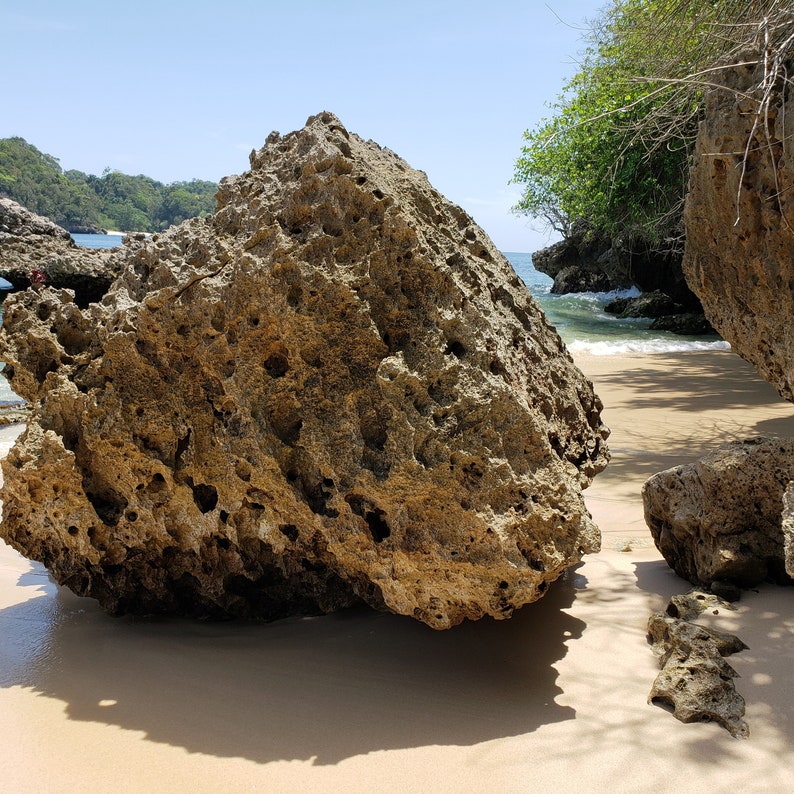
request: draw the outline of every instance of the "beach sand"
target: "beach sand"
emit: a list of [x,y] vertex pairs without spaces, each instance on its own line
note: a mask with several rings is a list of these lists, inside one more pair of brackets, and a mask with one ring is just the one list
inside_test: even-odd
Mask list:
[[543,600],[523,608],[509,621],[486,620],[438,633],[410,619],[360,610],[320,618],[288,620],[266,625],[110,618],[92,603],[53,586],[43,571],[0,543],[0,779],[5,792],[265,791],[270,792],[753,792],[789,790],[794,754],[794,590],[767,586],[743,596],[736,611],[712,617],[713,623],[739,635],[751,649],[731,657],[746,704],[751,738],[737,741],[716,724],[684,725],[646,699],[658,669],[645,637],[648,615],[691,586],[675,576],[656,552],[642,518],[641,485],[653,472],[695,459],[722,442],[762,434],[794,435],[794,410],[734,354],[726,351],[631,357],[576,357],[605,403],[604,419],[611,428],[612,463],[587,492],[587,502],[603,533],[603,549],[556,583]]

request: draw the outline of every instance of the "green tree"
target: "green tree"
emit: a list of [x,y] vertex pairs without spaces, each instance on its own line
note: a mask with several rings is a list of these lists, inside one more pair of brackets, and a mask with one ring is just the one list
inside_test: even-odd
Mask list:
[[595,230],[611,236],[636,229],[652,241],[681,234],[681,217],[691,157],[701,111],[701,94],[714,69],[741,59],[747,48],[785,50],[794,21],[789,5],[778,0],[726,0],[717,4],[708,0],[614,0],[591,26],[579,71],[566,84],[552,108],[553,114],[524,135],[525,142],[512,181],[524,185],[523,197],[514,210],[538,217],[565,235],[575,220],[585,218]]
[[98,202],[88,186],[74,181],[64,174],[57,159],[40,151],[19,137],[0,139],[0,195],[8,196],[37,213],[48,217],[68,229],[75,224],[85,226],[96,225],[98,218]]
[[164,229],[187,218],[208,214],[215,209],[216,183],[202,180],[164,184],[144,175],[131,176],[109,168],[99,177],[74,170],[63,172],[57,159],[41,152],[20,137],[0,139],[0,196],[7,196],[37,213],[47,217],[69,230],[89,228],[152,232]]

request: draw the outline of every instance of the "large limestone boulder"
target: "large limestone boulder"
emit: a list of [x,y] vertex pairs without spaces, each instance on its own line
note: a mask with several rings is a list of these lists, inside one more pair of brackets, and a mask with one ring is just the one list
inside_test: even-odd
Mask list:
[[324,112],[290,135],[270,134],[263,149],[251,154],[249,173],[222,181],[216,215],[187,222],[121,253],[124,270],[102,302],[81,310],[64,290],[29,291],[9,298],[1,342],[14,388],[35,404],[30,424],[4,463],[2,536],[19,551],[46,564],[57,581],[100,601],[109,611],[273,618],[326,611],[361,601],[444,628],[468,618],[508,617],[514,609],[538,598],[565,569],[599,547],[599,536],[580,493],[608,460],[601,404],[507,261],[466,213],[447,201],[395,154],[349,133],[335,116]]
[[794,475],[794,439],[758,438],[747,441],[731,443],[690,464],[676,467],[656,474],[644,484],[642,494],[646,521],[659,550],[677,574],[696,584],[707,587],[728,582],[745,588],[755,585],[766,579],[788,584],[794,565],[791,542],[784,534],[782,519],[785,492]]
[[0,198],[0,276],[10,282],[15,289],[25,289],[31,285],[31,275],[36,271],[44,283],[56,288],[68,288],[74,290],[76,302],[81,306],[101,299],[119,271],[115,256],[111,250],[79,248],[67,231],[49,220],[30,211],[10,199]]
[[[722,85],[706,91],[705,116],[700,128],[685,214],[686,247],[683,265],[688,284],[701,299],[708,319],[726,340],[789,400],[794,400],[794,335],[791,330],[794,313],[794,139],[787,121],[794,97],[790,78],[770,87],[768,107],[763,106],[763,63],[713,72],[709,79]],[[783,71],[790,75],[794,69],[794,58],[783,64]]]

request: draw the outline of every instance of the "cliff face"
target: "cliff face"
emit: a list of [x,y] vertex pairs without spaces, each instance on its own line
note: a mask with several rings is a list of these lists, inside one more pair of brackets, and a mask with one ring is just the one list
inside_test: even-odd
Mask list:
[[[534,268],[554,278],[552,293],[601,292],[636,287],[644,293],[662,293],[668,300],[671,309],[664,317],[678,317],[693,313],[702,319],[702,309],[698,299],[686,283],[681,263],[681,252],[678,244],[659,246],[651,245],[639,235],[624,235],[609,239],[594,233],[583,221],[574,224],[570,237],[532,254]],[[689,327],[683,332],[692,332]]]
[[[749,361],[787,400],[794,400],[794,182],[794,139],[786,122],[794,97],[791,83],[780,80],[771,93],[771,104],[760,112],[756,89],[763,77],[762,64],[716,71],[714,79],[722,84],[707,93],[705,118],[700,128],[685,215],[687,235],[684,269],[689,284],[700,298],[710,322],[743,358]],[[789,75],[794,71],[794,58],[783,64]]]
[[217,212],[118,251],[122,272],[102,302],[80,310],[66,292],[46,288],[10,296],[0,342],[13,387],[35,406],[27,429],[4,463],[2,536],[23,553],[46,564],[56,580],[116,611],[271,617],[327,611],[359,601],[419,619],[438,629],[488,614],[501,618],[543,594],[550,582],[600,543],[580,492],[607,463],[599,400],[509,264],[467,214],[437,194],[425,177],[389,151],[349,133],[333,115],[324,112],[295,134],[270,136],[264,149],[252,153],[249,173],[222,181]]

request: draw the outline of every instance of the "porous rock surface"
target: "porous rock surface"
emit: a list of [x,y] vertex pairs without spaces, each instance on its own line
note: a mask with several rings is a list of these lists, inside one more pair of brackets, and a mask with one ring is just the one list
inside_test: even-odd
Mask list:
[[[772,90],[769,111],[759,113],[759,91],[754,90],[763,79],[763,64],[752,65],[758,56],[749,55],[750,65],[715,71],[709,80],[721,84],[705,93],[705,116],[700,127],[685,213],[686,245],[683,266],[689,287],[700,297],[708,319],[738,354],[747,360],[788,400],[794,400],[794,336],[791,332],[794,308],[794,142],[787,121],[794,97],[791,80],[782,81]],[[794,58],[783,64],[789,75],[794,71]]]
[[324,112],[290,135],[271,134],[262,150],[251,153],[251,172],[222,181],[216,215],[184,223],[120,253],[124,269],[102,302],[81,310],[64,290],[27,291],[8,298],[1,345],[14,388],[34,404],[32,420],[4,463],[2,537],[27,556],[43,561],[57,581],[100,601],[110,612],[165,612],[206,616],[240,615],[267,618],[327,611],[361,601],[443,628],[488,614],[499,618],[540,597],[551,581],[599,544],[599,536],[580,493],[608,459],[600,402],[505,259],[466,213],[444,199],[396,154],[350,134],[334,116]]
[[653,684],[647,702],[668,705],[676,718],[685,723],[713,721],[721,725],[736,738],[748,738],[749,728],[744,718],[746,701],[735,688],[734,679],[739,675],[724,658],[748,648],[737,636],[691,622],[705,610],[734,609],[730,604],[711,594],[693,591],[685,595],[673,596],[665,612],[654,613],[648,621],[648,632],[653,651],[659,656],[660,671]]
[[761,438],[728,444],[693,463],[672,468],[656,474],[647,480],[642,489],[645,518],[657,547],[676,573],[689,581],[705,587],[725,582],[747,588],[767,579],[782,583],[790,583],[790,572],[793,568],[791,542],[785,543],[782,519],[784,494],[794,477],[794,439]]
[[0,276],[11,282],[15,289],[25,289],[31,285],[31,273],[35,270],[40,271],[48,285],[57,288],[68,288],[74,291],[77,303],[82,306],[103,296],[119,271],[117,259],[112,250],[82,248],[77,246],[67,231],[51,221],[28,210],[10,199],[0,197]]

